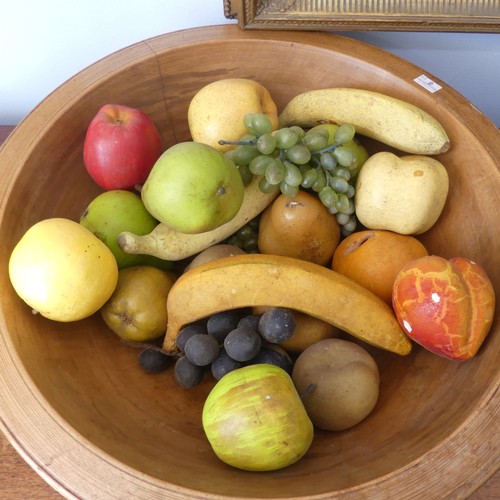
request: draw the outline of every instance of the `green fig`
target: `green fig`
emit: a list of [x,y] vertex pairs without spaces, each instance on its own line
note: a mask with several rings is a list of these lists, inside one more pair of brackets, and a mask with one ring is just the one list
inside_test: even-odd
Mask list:
[[208,395],[203,408],[202,419],[204,431],[216,455],[227,464],[240,469],[252,471],[268,471],[281,469],[298,461],[308,450],[312,442],[314,432],[312,423],[289,375],[282,369],[272,364],[253,364],[229,372],[220,379]]

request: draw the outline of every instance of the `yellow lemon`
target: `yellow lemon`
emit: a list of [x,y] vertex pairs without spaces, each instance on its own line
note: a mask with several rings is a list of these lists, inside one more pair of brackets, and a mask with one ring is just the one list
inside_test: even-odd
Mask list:
[[115,257],[108,247],[87,229],[72,220],[61,218],[51,218],[40,221],[29,228],[14,248],[9,261],[9,274],[11,282],[16,292],[27,304],[44,317],[57,321],[66,322],[80,320],[93,314],[108,300],[115,288],[118,277],[118,268]]

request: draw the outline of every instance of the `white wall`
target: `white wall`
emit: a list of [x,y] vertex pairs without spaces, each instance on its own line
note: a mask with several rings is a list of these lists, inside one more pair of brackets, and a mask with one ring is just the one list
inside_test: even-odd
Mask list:
[[[213,24],[230,23],[223,15],[223,0],[19,0],[2,6],[0,22],[0,125],[16,124],[51,91],[80,70],[114,51],[147,38],[180,29]],[[493,34],[342,32],[342,34],[367,42],[407,59],[443,80],[465,96],[498,126],[500,126],[500,35]]]

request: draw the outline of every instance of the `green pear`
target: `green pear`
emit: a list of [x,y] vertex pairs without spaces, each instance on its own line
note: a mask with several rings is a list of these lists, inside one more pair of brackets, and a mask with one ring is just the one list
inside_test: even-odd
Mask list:
[[206,144],[194,142],[183,142],[175,145],[166,150],[155,164],[141,190],[142,199],[147,210],[157,219],[176,231],[189,234],[200,233],[212,230],[230,221],[240,209],[244,195],[244,185],[236,165],[220,151]]
[[80,219],[80,224],[88,229],[106,244],[115,256],[119,268],[148,263],[154,265],[150,260],[149,256],[126,254],[119,246],[117,240],[118,235],[124,231],[129,231],[139,235],[146,235],[155,228],[158,222],[146,209],[139,195],[130,191],[122,190],[111,190],[100,194],[90,202]]

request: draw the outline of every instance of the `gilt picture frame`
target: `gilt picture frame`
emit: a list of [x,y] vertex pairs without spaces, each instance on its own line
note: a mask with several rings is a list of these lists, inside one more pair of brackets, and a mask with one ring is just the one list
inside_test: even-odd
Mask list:
[[246,29],[322,30],[339,31],[419,31],[500,33],[500,0],[321,0],[224,0],[224,16],[229,19],[237,19],[240,27]]

